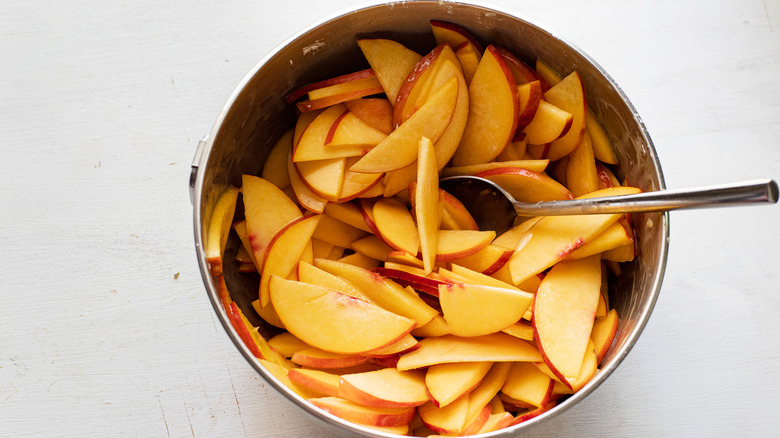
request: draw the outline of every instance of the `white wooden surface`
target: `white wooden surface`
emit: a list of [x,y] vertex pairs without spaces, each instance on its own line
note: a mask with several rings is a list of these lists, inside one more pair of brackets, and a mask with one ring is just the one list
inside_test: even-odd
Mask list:
[[[196,142],[210,129],[222,105],[244,74],[273,47],[301,28],[358,2],[283,1],[77,1],[5,0],[0,3],[0,149],[0,427],[0,436],[326,437],[306,415],[294,409],[255,374],[222,331],[206,297],[195,259],[187,182]],[[616,372],[585,401],[527,435],[541,437],[584,436],[769,436],[778,434],[777,395],[780,391],[780,273],[780,206],[672,213],[669,268],[657,307],[639,342]],[[534,19],[579,45],[613,75],[643,116],[658,150],[670,188],[763,177],[780,178],[780,6],[778,0],[656,1],[650,2],[537,0],[520,2],[494,0],[492,4]]]

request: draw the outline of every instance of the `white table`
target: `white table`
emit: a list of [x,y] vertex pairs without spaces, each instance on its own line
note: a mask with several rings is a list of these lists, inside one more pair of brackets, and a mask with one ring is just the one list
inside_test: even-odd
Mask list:
[[[223,332],[208,301],[196,262],[187,182],[197,141],[209,130],[234,86],[259,59],[296,31],[357,2],[288,1],[76,1],[4,0],[0,5],[0,93],[2,141],[0,215],[0,436],[177,436],[320,437],[326,435],[305,414],[293,408],[252,370]],[[618,370],[585,401],[532,431],[528,436],[767,436],[778,433],[777,395],[780,390],[780,269],[780,206],[672,213],[668,271],[656,309],[640,340]],[[777,0],[657,1],[653,2],[497,1],[492,4],[531,18],[575,42],[610,72],[634,103],[649,128],[664,167],[667,185],[674,188],[780,175],[780,4]]]

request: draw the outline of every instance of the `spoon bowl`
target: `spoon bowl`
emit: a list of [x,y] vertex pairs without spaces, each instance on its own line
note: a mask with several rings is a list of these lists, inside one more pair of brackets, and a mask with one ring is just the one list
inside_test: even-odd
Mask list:
[[475,176],[466,175],[443,178],[440,182],[440,187],[458,199],[472,215],[481,230],[495,230],[498,235],[512,227],[517,216],[541,216],[564,215],[603,214],[666,211],[680,209],[692,209],[774,203],[778,202],[778,187],[776,181],[769,179],[761,179],[727,184],[685,189],[652,191],[637,194],[584,199],[530,203],[517,201],[511,194],[489,179]]

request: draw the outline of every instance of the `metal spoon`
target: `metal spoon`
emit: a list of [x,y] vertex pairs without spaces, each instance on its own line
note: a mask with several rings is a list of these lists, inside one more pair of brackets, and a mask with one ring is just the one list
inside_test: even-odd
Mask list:
[[638,194],[586,199],[529,203],[516,201],[512,195],[490,180],[480,177],[463,175],[444,178],[440,179],[440,187],[460,200],[475,219],[481,230],[495,230],[498,234],[511,228],[517,216],[545,216],[645,212],[732,206],[761,203],[776,203],[778,199],[778,184],[772,179],[763,179],[697,188],[648,192]]

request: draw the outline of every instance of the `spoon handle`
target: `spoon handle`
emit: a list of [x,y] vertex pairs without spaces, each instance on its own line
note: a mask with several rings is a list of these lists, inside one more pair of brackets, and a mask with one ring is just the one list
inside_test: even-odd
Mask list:
[[560,215],[628,213],[633,212],[645,212],[732,206],[760,203],[776,203],[778,199],[778,184],[772,179],[760,179],[729,184],[708,186],[699,188],[657,191],[628,195],[585,199],[531,203],[513,203],[518,215],[527,216],[543,215],[547,216]]

